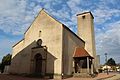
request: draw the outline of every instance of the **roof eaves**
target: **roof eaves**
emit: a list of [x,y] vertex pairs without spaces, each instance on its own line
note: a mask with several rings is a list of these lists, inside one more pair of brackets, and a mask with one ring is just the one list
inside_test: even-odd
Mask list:
[[94,19],[94,17],[92,13],[91,12],[90,10],[89,12],[86,12],[75,15],[77,16],[85,14],[90,13],[93,19]]
[[[93,59],[95,58],[93,57],[83,48],[85,51],[87,55],[82,56],[84,55],[80,56],[75,56],[76,52],[79,47],[76,47],[73,55],[74,58],[79,57],[89,57]],[[82,47],[81,46],[81,48],[82,48]]]
[[62,24],[62,23],[49,14],[46,12],[44,8],[43,7],[40,11],[31,24],[27,29],[24,34],[26,34],[26,33],[34,22],[41,12],[43,11],[52,18],[59,23]]
[[24,40],[24,38],[22,39],[12,46],[13,47],[14,47],[22,41]]
[[66,26],[67,25],[62,24],[64,28],[65,28],[69,31],[79,39],[83,42],[85,43],[85,41],[83,40],[77,35]]
[[45,9],[43,7],[39,12],[37,16],[35,18],[27,29],[24,33],[25,35],[26,33],[34,22],[38,16],[41,12],[41,11]]

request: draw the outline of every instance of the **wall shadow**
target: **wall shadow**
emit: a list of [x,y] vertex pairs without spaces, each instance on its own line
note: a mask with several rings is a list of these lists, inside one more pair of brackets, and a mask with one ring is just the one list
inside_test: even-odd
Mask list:
[[[39,46],[37,45],[37,41],[34,41],[26,47],[20,51],[12,58],[10,67],[9,72],[11,74],[23,75],[29,77],[46,78],[50,79],[48,78],[53,78],[54,74],[54,62],[57,58],[50,53],[47,49],[48,49],[47,46]],[[44,69],[43,72],[45,72],[44,75],[40,76],[42,75],[35,74],[35,69],[34,56],[39,53],[43,55],[42,56],[44,60],[42,63],[43,64],[45,64],[45,66],[42,66],[42,69]],[[34,49],[35,51],[32,50]],[[41,53],[42,52],[44,53]]]
[[57,58],[51,54],[51,53],[47,51],[47,66],[46,64],[48,72],[47,70],[46,72],[46,76],[49,76],[51,79],[54,78],[55,73],[54,75],[54,68],[55,70],[54,66],[54,62]]

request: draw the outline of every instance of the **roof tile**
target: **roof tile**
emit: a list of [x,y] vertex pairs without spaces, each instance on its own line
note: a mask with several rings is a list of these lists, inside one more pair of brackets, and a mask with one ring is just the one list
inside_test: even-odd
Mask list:
[[77,47],[75,50],[75,52],[73,56],[74,57],[88,57],[93,58],[85,49],[81,47]]

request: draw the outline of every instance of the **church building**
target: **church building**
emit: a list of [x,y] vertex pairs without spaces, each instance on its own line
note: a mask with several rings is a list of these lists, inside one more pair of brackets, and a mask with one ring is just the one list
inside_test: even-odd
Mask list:
[[94,18],[91,12],[86,12],[79,14],[77,14],[77,19],[78,25],[77,30],[77,34],[76,34],[72,31],[65,25],[58,21],[52,17],[43,9],[39,12],[39,14],[38,15],[24,34],[24,38],[13,46],[12,57],[9,73],[14,74],[39,74],[43,76],[48,76],[51,78],[61,78],[65,76],[73,76],[76,74],[85,74],[83,73],[89,74],[93,74],[93,72],[97,70],[96,64],[95,60],[96,60],[95,38],[94,37],[94,26],[93,22]]

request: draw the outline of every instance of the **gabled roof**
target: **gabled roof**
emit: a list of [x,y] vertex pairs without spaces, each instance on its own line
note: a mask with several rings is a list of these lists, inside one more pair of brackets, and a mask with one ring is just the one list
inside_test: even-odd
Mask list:
[[41,15],[41,12],[43,12],[48,15],[56,21],[60,23],[61,25],[62,23],[57,20],[47,13],[43,7],[40,11],[31,24],[25,32],[24,34],[26,34],[26,33],[34,22],[35,22],[35,21],[38,17],[40,13]]
[[[65,25],[61,23],[61,22],[57,20],[46,12],[44,9],[45,8],[41,9],[37,16],[36,17],[28,28],[25,32],[24,35],[25,35],[28,30],[29,30],[31,26],[35,21],[36,19],[39,15],[39,13],[40,15],[42,11],[43,12],[52,18],[57,22],[59,23],[65,28],[69,31],[79,39],[85,43],[85,41],[83,40],[77,35],[72,31]],[[19,41],[19,42],[12,46],[14,47],[18,44],[23,40],[25,39],[23,37],[23,39]]]
[[74,58],[77,57],[89,57],[93,59],[93,57],[89,55],[89,54],[85,49],[81,47],[77,47],[75,50],[75,52],[73,56]]

